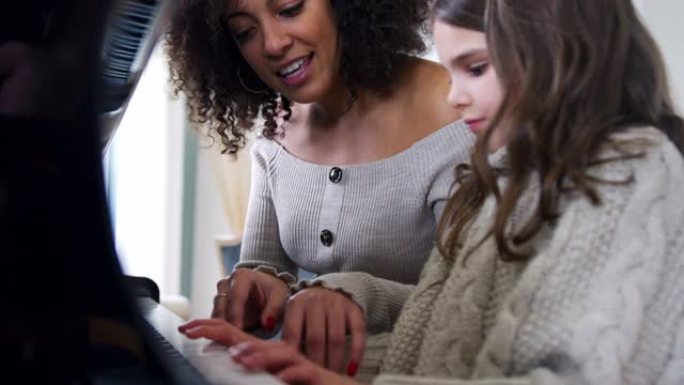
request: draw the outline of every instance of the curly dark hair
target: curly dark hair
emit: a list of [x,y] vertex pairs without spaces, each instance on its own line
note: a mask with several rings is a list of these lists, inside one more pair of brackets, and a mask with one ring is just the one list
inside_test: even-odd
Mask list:
[[[190,121],[197,123],[209,123],[208,129],[210,134],[215,130],[224,146],[223,153],[236,154],[246,143],[245,133],[253,128],[255,119],[261,115],[264,120],[263,136],[271,139],[276,135],[279,117],[286,121],[291,116],[290,101],[268,88],[245,62],[231,36],[224,19],[227,0],[186,0],[174,16],[165,40],[174,91],[176,95],[181,91],[186,95]],[[352,93],[360,89],[381,92],[389,86],[400,61],[408,55],[418,55],[426,49],[423,39],[431,0],[330,0],[335,16],[341,43],[341,77]],[[236,75],[239,68],[241,80],[252,90],[269,90],[262,93],[254,93],[245,89]]]

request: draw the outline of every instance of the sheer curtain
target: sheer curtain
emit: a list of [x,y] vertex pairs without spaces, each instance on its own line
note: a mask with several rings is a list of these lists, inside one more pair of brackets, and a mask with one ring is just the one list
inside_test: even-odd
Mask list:
[[250,135],[247,147],[241,150],[236,158],[230,155],[220,153],[222,147],[218,141],[209,144],[204,150],[211,166],[224,216],[229,229],[228,233],[217,235],[215,241],[223,275],[228,274],[239,258],[241,241],[249,198],[251,179],[251,163],[249,153],[251,144],[254,136]]
[[250,173],[251,169],[249,155],[249,148],[241,150],[236,160],[229,155],[221,154],[219,146],[216,144],[209,149],[210,153],[209,157],[217,183],[225,216],[236,237],[241,236],[244,226],[246,212],[250,188]]

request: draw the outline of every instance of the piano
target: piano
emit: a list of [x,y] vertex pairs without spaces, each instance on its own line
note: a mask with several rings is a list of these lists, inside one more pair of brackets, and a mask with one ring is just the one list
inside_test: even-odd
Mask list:
[[158,345],[167,351],[169,356],[176,356],[179,365],[188,365],[197,372],[211,384],[230,385],[278,385],[283,383],[267,373],[257,372],[249,372],[231,360],[226,346],[204,340],[191,340],[177,332],[177,328],[184,322],[181,318],[149,298],[139,298],[138,303],[146,320],[151,326]]
[[162,35],[164,26],[172,16],[173,9],[179,0],[121,0],[116,4],[109,21],[108,28],[105,33],[101,57],[101,71],[98,79],[100,94],[98,98],[97,110],[100,118],[103,146],[107,146],[122,118],[129,101],[155,46]]
[[[276,385],[281,383],[270,374],[246,371],[232,361],[225,347],[203,340],[191,340],[176,331],[182,320],[160,305],[152,295],[146,296],[123,274],[115,251],[102,169],[102,155],[118,124],[154,46],[161,36],[178,0],[25,0],[0,13],[0,51],[10,42],[32,48],[40,59],[0,77],[0,94],[16,91],[16,98],[35,103],[0,105],[0,275],[0,358],[5,376],[23,384],[191,384]],[[4,56],[0,62],[12,62],[17,58]],[[13,88],[11,80],[27,86]],[[53,79],[41,84],[35,79]],[[55,88],[55,84],[69,84],[62,88]]]

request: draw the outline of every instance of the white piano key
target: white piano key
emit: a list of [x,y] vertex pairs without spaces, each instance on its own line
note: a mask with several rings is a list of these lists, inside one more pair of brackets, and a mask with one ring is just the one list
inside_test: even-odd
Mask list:
[[143,313],[148,321],[158,333],[197,369],[210,383],[218,385],[284,385],[280,380],[268,373],[259,371],[248,371],[243,367],[233,361],[228,351],[228,347],[203,339],[193,340],[188,338],[178,331],[178,327],[185,322],[181,318],[162,306],[149,299],[142,299]]

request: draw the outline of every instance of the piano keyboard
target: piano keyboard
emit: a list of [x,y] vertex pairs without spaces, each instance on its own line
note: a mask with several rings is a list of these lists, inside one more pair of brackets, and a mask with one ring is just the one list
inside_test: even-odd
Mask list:
[[159,343],[167,350],[169,356],[176,356],[173,361],[185,362],[202,375],[208,383],[216,385],[282,385],[283,383],[269,373],[247,371],[240,365],[233,362],[228,351],[227,347],[204,339],[192,340],[186,337],[177,330],[179,326],[186,322],[167,309],[148,298],[141,298],[138,303],[146,320],[159,335]]
[[131,89],[134,85],[143,68],[141,64],[145,62],[156,40],[152,33],[156,19],[160,16],[160,4],[155,0],[122,0],[114,15],[104,46],[102,69],[103,86],[108,93],[105,98],[106,104],[101,108],[105,111],[114,111],[124,104],[132,91]]
[[116,5],[111,15],[103,42],[101,56],[101,67],[96,108],[100,116],[100,122],[104,148],[108,145],[113,134],[124,114],[125,110],[155,47],[162,36],[169,20],[181,0],[115,0]]

